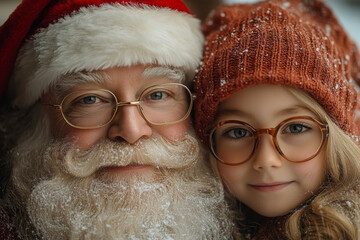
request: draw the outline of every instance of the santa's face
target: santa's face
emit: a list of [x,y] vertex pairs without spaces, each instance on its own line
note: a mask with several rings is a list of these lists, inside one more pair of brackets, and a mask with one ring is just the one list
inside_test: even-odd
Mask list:
[[[119,111],[111,123],[101,128],[87,130],[74,128],[68,125],[57,111],[48,109],[47,114],[50,118],[51,140],[43,138],[41,143],[35,144],[26,138],[15,150],[13,180],[20,202],[24,202],[26,212],[38,235],[46,239],[222,239],[230,238],[231,228],[221,183],[214,177],[207,165],[198,142],[189,126],[189,120],[172,125],[154,126],[145,121],[135,106],[123,106]],[[149,76],[158,75],[157,70],[143,78],[144,66],[122,69],[126,74],[118,68],[106,71],[110,79],[125,79],[126,84],[113,81],[86,82],[92,89],[101,84],[110,84],[105,88],[114,92],[121,101],[132,101],[137,98],[138,91],[147,87]],[[33,128],[32,136],[42,136],[47,127],[39,124],[39,128]],[[164,81],[165,77],[159,77],[158,81]],[[61,92],[64,88],[59,88],[54,92]],[[156,91],[154,96],[156,100],[159,96]],[[123,91],[126,86],[130,91]],[[127,82],[126,78],[134,81]],[[48,95],[46,100],[52,99]]]
[[[186,119],[178,123],[169,125],[158,125],[150,124],[141,114],[137,106],[128,105],[119,107],[113,120],[105,126],[93,129],[81,129],[70,126],[64,119],[60,111],[50,108],[47,109],[49,114],[52,133],[55,138],[62,138],[67,137],[73,139],[80,150],[85,150],[90,148],[100,141],[106,139],[116,142],[125,142],[129,144],[134,144],[143,139],[147,139],[157,134],[171,141],[177,141],[183,139],[190,126],[190,120]],[[118,101],[123,102],[132,102],[138,100],[140,94],[146,89],[152,86],[167,83],[179,83],[182,79],[182,75],[177,74],[171,69],[165,67],[137,65],[130,67],[119,67],[108,69],[103,71],[106,75],[106,79],[98,79],[94,81],[84,79],[59,93],[52,92],[48,93],[46,97],[48,102],[57,102],[56,98],[60,99],[67,94],[87,89],[92,90],[100,89],[109,91],[115,95]],[[151,176],[155,171],[154,166],[143,164],[132,164],[123,166],[107,166],[101,169],[101,173],[105,173],[122,179],[134,174],[141,176]],[[84,111],[92,105],[98,112],[91,118],[102,118],[101,108],[95,105],[105,101],[100,97],[96,97],[88,95],[82,95],[74,100],[81,102],[82,111]],[[170,95],[170,93],[160,92],[149,92],[149,96],[159,101],[166,102],[166,94]],[[76,118],[76,124],[89,121],[87,116],[81,119],[69,114],[69,117]],[[162,114],[166,115],[165,111],[159,112],[153,111],[158,115]],[[54,95],[61,95],[55,98]],[[149,116],[153,113],[149,111]],[[173,111],[168,114],[174,114]],[[68,114],[63,110],[64,114]],[[143,112],[147,113],[145,109]]]

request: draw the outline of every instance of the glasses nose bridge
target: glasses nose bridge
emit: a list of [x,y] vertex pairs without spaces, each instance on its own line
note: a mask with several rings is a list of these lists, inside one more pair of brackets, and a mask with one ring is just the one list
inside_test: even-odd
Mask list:
[[275,128],[263,128],[265,129],[260,129],[256,130],[256,134],[257,136],[266,134],[271,135],[274,139],[276,134],[277,129]]
[[275,150],[281,154],[282,154],[282,152],[279,148],[277,144],[276,135],[278,128],[278,127],[274,128],[270,128],[258,129],[256,131],[256,141],[253,152],[254,153],[258,146],[259,142],[260,139],[258,138],[262,135],[266,135],[266,134],[271,136],[273,146]]
[[140,105],[140,101],[131,101],[129,102],[116,102],[116,107],[129,106],[138,106]]
[[116,102],[116,106],[113,113],[113,119],[118,112],[119,107],[126,106],[136,106],[142,118],[146,119],[143,114],[142,111],[140,104],[140,101],[136,101],[122,102],[117,102],[117,99]]

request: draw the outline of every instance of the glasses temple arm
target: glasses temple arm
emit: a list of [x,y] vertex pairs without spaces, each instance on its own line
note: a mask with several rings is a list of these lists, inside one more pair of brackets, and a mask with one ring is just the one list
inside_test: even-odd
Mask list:
[[58,110],[61,110],[61,105],[53,104],[46,103],[42,103],[42,105],[52,107]]

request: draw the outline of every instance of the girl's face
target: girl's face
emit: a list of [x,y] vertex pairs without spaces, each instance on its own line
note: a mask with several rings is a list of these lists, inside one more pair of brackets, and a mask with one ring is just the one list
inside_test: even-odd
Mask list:
[[[255,151],[249,160],[242,164],[233,166],[224,164],[217,160],[217,166],[220,174],[224,182],[234,196],[256,212],[264,216],[270,217],[281,216],[286,214],[308,199],[319,189],[325,178],[326,172],[325,150],[324,146],[317,155],[309,161],[293,163],[283,158],[275,148],[271,135],[267,134],[261,134]],[[273,128],[285,119],[297,116],[309,116],[316,119],[316,115],[306,108],[306,106],[294,96],[285,88],[279,86],[265,85],[258,85],[238,92],[219,104],[217,121],[232,120],[236,120],[246,122],[256,129]]]

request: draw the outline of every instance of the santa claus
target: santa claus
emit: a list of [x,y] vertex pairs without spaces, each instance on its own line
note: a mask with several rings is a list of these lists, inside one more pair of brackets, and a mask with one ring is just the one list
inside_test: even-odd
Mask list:
[[206,162],[198,140],[194,136],[189,115],[192,107],[191,83],[202,54],[203,37],[199,28],[199,20],[193,17],[182,1],[88,0],[24,0],[0,29],[0,78],[2,98],[1,131],[2,143],[1,170],[1,216],[0,237],[7,239],[225,239],[231,238],[232,225],[224,198],[222,185],[213,175]]

